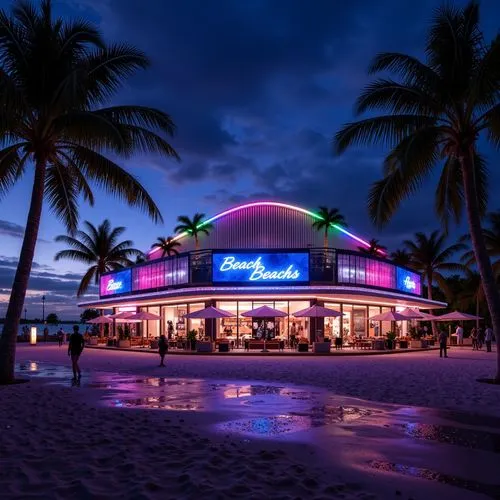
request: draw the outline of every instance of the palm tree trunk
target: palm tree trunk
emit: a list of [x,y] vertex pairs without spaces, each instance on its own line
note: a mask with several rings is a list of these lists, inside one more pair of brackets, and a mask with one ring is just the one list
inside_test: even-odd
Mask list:
[[44,196],[44,187],[46,171],[45,161],[39,161],[36,165],[30,207],[18,264],[16,272],[0,341],[0,384],[7,384],[14,381],[15,356],[20,317],[22,313],[38,235]]
[[195,236],[195,250],[199,250],[199,240],[197,236]]
[[[433,300],[432,293],[433,273],[432,269],[428,269],[427,272],[427,278],[428,288],[427,292],[428,298],[429,300]],[[437,329],[436,322],[431,320],[431,324],[432,334],[434,338],[437,338]],[[431,309],[429,310],[430,314],[433,314],[433,310]]]
[[324,247],[327,248],[328,248],[328,226],[325,230],[324,237]]
[[494,275],[490,259],[484,242],[479,209],[478,204],[476,186],[473,171],[474,166],[471,151],[460,158],[462,170],[466,210],[473,249],[479,273],[481,277],[482,283],[487,304],[490,312],[494,334],[497,341],[497,366],[496,381],[500,383],[500,296],[496,288]]

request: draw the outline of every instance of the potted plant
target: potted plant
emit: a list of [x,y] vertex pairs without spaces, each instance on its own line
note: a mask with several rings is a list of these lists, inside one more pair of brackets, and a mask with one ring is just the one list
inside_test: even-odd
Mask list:
[[410,339],[411,337],[410,343],[410,347],[413,348],[422,348],[423,344],[422,339],[421,340],[422,334],[420,330],[415,327],[411,327],[410,330]]
[[189,347],[190,345],[190,350],[194,351],[196,348],[197,335],[196,330],[193,329],[189,331],[187,335],[187,340]]
[[130,331],[127,324],[126,326],[125,324],[125,329],[121,326],[118,327],[118,332],[119,338],[118,343],[118,347],[125,348],[131,348]]
[[399,348],[402,349],[407,349],[409,345],[408,338],[406,337],[401,337],[399,341]]
[[308,352],[309,344],[309,343],[308,339],[304,337],[300,337],[298,343],[298,352]]
[[396,333],[392,331],[390,331],[386,333],[386,339],[387,349],[394,349],[395,345]]
[[220,338],[217,343],[219,352],[229,352],[229,347],[230,343],[229,339],[224,338]]

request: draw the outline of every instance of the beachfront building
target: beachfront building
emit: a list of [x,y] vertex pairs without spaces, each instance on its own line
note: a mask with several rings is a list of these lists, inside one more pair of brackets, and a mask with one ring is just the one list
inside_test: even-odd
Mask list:
[[[135,323],[133,330],[140,338],[153,338],[164,332],[170,339],[185,338],[188,331],[195,330],[198,338],[228,338],[241,346],[244,339],[261,338],[264,330],[268,338],[290,339],[290,334],[313,342],[319,338],[353,338],[382,337],[393,328],[406,328],[406,324],[396,325],[390,322],[370,321],[371,317],[384,312],[406,308],[430,309],[446,307],[443,303],[428,300],[422,296],[422,277],[411,270],[394,264],[381,253],[375,256],[360,252],[360,248],[369,248],[369,243],[349,229],[334,225],[328,233],[328,247],[324,247],[324,232],[313,229],[313,223],[320,216],[313,211],[283,203],[265,201],[239,205],[206,220],[202,224],[212,223],[212,228],[208,235],[199,234],[199,251],[189,234],[177,235],[181,244],[179,256],[161,257],[161,250],[150,251],[147,262],[103,275],[100,280],[100,299],[84,302],[79,306],[111,310],[115,313],[145,311],[157,315],[160,319]],[[343,313],[337,318],[296,318],[293,313],[318,304]],[[186,314],[201,310],[211,305],[235,315],[215,321],[185,318]],[[287,314],[280,318],[247,318],[243,313],[264,305]]]

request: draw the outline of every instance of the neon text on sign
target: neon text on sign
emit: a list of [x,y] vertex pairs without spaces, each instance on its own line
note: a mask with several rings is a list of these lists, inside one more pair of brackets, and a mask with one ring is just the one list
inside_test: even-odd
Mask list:
[[100,282],[100,296],[106,296],[118,294],[127,293],[132,291],[132,277],[130,269],[126,269],[108,274],[101,277]]
[[213,282],[247,282],[251,283],[272,282],[276,283],[283,282],[304,282],[309,280],[308,253],[237,253],[225,254],[213,253]]
[[406,289],[411,290],[415,290],[416,288],[416,284],[414,280],[412,280],[410,276],[406,276],[403,282]]
[[112,279],[108,282],[106,289],[106,291],[110,292],[111,291],[116,291],[120,290],[123,286],[123,281],[116,281]]
[[396,288],[401,291],[417,295],[421,295],[421,276],[417,273],[412,272],[400,267],[397,267],[397,284]]

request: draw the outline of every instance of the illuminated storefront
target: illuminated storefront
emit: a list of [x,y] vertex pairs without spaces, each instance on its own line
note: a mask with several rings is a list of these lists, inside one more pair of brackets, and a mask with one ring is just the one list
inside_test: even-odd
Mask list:
[[[318,337],[381,337],[394,326],[389,323],[371,322],[370,317],[388,310],[409,307],[426,309],[441,308],[444,304],[423,298],[421,276],[413,271],[393,264],[382,256],[370,256],[359,251],[359,247],[366,247],[368,242],[343,228],[333,227],[328,248],[322,248],[323,234],[313,229],[312,225],[317,215],[301,208],[274,202],[259,202],[233,208],[208,220],[214,225],[210,235],[201,240],[203,250],[194,250],[188,235],[179,235],[177,239],[182,243],[181,254],[159,259],[153,251],[146,263],[103,275],[100,282],[100,299],[80,306],[119,311],[123,308],[143,309],[160,316],[160,320],[145,322],[137,327],[138,335],[156,337],[163,332],[171,339],[184,338],[189,330],[196,330],[198,337],[230,338],[236,341],[256,336],[257,324],[241,314],[264,304],[287,314],[282,318],[276,318],[273,335],[287,341],[291,334],[314,341]],[[185,315],[202,309],[211,304],[235,315],[218,321],[214,331],[211,323],[200,319],[186,319]],[[310,319],[293,317],[294,313],[316,303],[344,313],[340,318]]]

